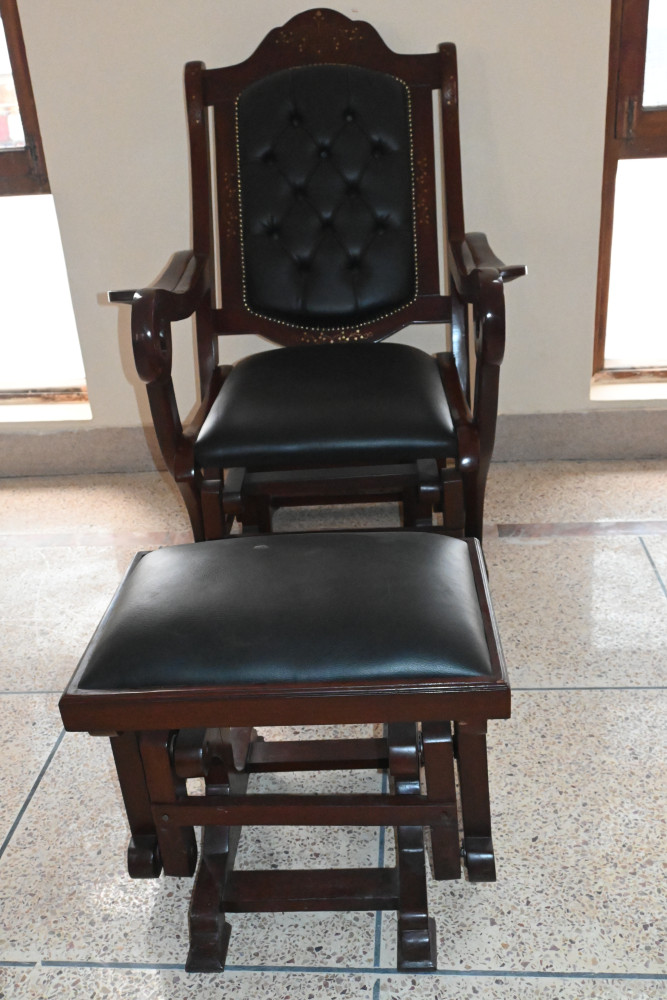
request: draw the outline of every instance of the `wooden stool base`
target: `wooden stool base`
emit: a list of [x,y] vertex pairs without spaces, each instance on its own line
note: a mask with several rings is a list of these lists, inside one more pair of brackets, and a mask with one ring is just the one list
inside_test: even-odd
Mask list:
[[[195,972],[223,971],[231,930],[227,915],[236,912],[394,910],[398,912],[397,964],[400,970],[418,972],[436,969],[435,925],[428,913],[424,826],[431,825],[434,848],[434,867],[440,878],[460,878],[460,854],[450,725],[425,725],[427,753],[422,753],[422,737],[416,724],[393,723],[386,726],[386,738],[268,743],[247,730],[208,730],[140,733],[138,742],[156,833],[133,836],[127,858],[133,877],[155,877],[163,863],[166,874],[189,875],[193,866],[193,825],[204,825],[200,857],[189,910],[190,948],[185,969]],[[396,828],[397,862],[394,868],[235,871],[234,860],[244,822],[262,825],[382,825]],[[393,788],[388,794],[290,796],[246,793],[250,773],[330,769],[387,768]],[[187,794],[186,777],[205,778],[204,796]],[[237,769],[239,751],[246,747],[242,770]]]

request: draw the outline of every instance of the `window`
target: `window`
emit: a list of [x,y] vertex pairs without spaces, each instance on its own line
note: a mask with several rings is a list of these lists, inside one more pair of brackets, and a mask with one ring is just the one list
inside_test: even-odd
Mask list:
[[0,422],[64,419],[89,419],[91,415],[88,404],[83,363],[75,324],[54,203],[50,190],[21,29],[15,0],[0,0]]
[[[664,234],[667,229],[667,20],[667,0],[612,0],[612,13],[599,264],[597,309],[593,377],[593,396],[596,384],[613,383],[636,387],[626,395],[634,398],[651,396],[651,387],[667,383],[667,331],[664,300]],[[663,395],[664,388],[654,394]]]
[[0,195],[12,195],[49,193],[49,185],[30,78],[15,0],[0,0],[0,15],[4,32],[0,32]]

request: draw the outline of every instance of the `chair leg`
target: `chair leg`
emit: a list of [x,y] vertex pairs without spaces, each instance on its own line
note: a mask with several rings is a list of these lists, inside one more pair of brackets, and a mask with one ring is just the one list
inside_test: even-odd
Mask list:
[[[443,801],[456,802],[453,744],[450,723],[427,722],[422,724],[422,733],[425,777],[428,796]],[[433,876],[436,880],[457,879],[461,877],[461,852],[457,827],[443,826],[431,826],[431,840],[433,860]]]
[[128,874],[133,878],[157,878],[162,870],[162,862],[158,846],[157,836],[136,733],[127,732],[109,739],[113,754],[131,834],[127,852]]
[[[221,903],[233,867],[242,827],[215,826],[205,828],[202,837],[202,855],[193,890],[189,913],[190,947],[185,967],[187,972],[218,972],[224,969],[231,928],[226,919]],[[239,751],[239,735],[243,744],[244,731],[208,730],[206,735],[210,757],[206,783],[206,795],[244,794],[247,788],[248,773],[236,771],[235,757]],[[247,729],[248,744],[254,735]]]
[[433,512],[441,505],[441,493],[439,469],[436,460],[420,459],[415,462],[416,476],[416,484],[411,488],[405,491],[403,500],[404,522],[404,527],[430,528],[433,524]]
[[451,467],[443,469],[441,474],[442,478],[442,496],[443,526],[446,533],[458,537],[464,537],[465,521],[465,514],[463,494],[463,486],[459,469]]
[[201,493],[194,486],[189,478],[187,481],[175,481],[185,503],[191,523],[193,533],[194,541],[202,541],[205,537],[204,518],[202,508],[202,502]]
[[490,882],[496,880],[495,860],[491,832],[491,825],[486,738],[486,722],[476,720],[455,722],[455,745],[459,771],[461,806],[464,835],[464,858],[469,880],[473,882]]
[[254,496],[243,498],[243,511],[241,519],[243,524],[243,534],[268,534],[272,532],[272,522],[273,510],[269,498],[265,496]]
[[478,467],[477,469],[463,470],[463,489],[465,505],[465,536],[470,537],[477,537],[481,543],[483,539],[483,524],[486,478]]
[[172,734],[167,731],[151,731],[140,733],[140,751],[146,777],[146,782],[151,801],[167,807],[158,814],[153,813],[160,852],[165,874],[188,877],[194,873],[197,857],[197,847],[193,826],[180,826],[172,820],[167,810],[169,803],[176,803],[184,798],[186,793],[185,780],[175,774],[172,757]]
[[[397,961],[399,970],[410,971],[431,971],[436,969],[436,937],[434,920],[428,914],[423,827],[399,826],[397,830],[399,886]],[[420,772],[417,739],[417,728],[415,724],[390,723],[387,732],[389,756],[389,771],[394,781],[396,794],[420,794]]]
[[201,490],[201,502],[203,518],[204,535],[206,540],[212,540],[224,538],[229,534],[229,526],[223,509],[222,496],[223,485],[222,480],[222,473],[216,469],[204,469],[202,473]]

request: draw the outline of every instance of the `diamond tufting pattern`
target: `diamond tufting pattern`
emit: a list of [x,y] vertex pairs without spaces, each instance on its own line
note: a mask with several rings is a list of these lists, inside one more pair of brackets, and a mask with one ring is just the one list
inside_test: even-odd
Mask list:
[[245,305],[254,312],[288,323],[322,329],[335,329],[370,321],[412,302],[416,292],[416,279],[409,95],[404,83],[387,74],[351,66],[321,65],[282,70],[253,84],[241,93],[237,107],[238,149],[242,220]]

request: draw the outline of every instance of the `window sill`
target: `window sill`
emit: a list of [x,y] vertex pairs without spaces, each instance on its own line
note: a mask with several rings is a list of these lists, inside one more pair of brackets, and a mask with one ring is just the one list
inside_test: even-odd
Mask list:
[[23,403],[0,403],[0,423],[24,423],[70,421],[83,421],[92,419],[92,413],[89,402],[85,400],[78,401],[55,402],[42,401],[38,403],[27,402]]
[[590,399],[594,401],[638,401],[661,400],[667,399],[667,379],[655,376],[630,376],[618,377],[611,373],[604,372],[592,377],[590,391]]

